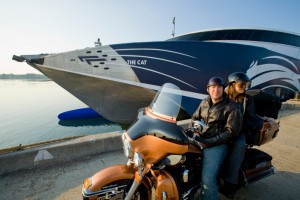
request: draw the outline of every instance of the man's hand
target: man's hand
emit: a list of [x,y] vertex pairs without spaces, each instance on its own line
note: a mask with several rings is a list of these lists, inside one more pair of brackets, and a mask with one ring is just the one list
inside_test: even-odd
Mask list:
[[185,129],[185,133],[188,137],[193,138],[194,134],[194,133],[191,129],[187,129],[186,131]]
[[200,133],[198,132],[194,132],[194,137],[198,136],[199,137],[200,137]]
[[206,145],[200,140],[205,140],[202,138],[201,137],[199,132],[194,132],[190,129],[187,129],[185,132],[185,133],[189,138],[189,140],[193,142],[202,149],[206,147]]
[[197,141],[195,141],[199,143],[202,148],[202,149],[206,148],[206,145],[204,143]]

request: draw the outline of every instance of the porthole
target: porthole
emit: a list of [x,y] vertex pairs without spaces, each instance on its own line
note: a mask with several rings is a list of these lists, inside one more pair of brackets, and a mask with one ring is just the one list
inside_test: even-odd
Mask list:
[[102,50],[99,50],[96,52],[101,53],[102,53]]
[[70,61],[75,61],[75,59],[71,59]]
[[104,70],[108,70],[110,68],[108,67],[104,67]]
[[98,68],[99,66],[98,65],[94,65],[93,67]]
[[90,51],[86,51],[87,54],[88,52],[88,54],[92,52]]
[[116,61],[117,59],[116,58],[112,58],[111,61]]
[[105,54],[101,56],[106,57],[108,56]]
[[100,62],[100,64],[105,64],[105,62]]

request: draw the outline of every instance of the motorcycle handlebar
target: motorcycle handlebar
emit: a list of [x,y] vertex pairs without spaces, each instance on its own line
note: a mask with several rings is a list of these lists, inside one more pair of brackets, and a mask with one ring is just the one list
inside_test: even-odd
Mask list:
[[202,143],[200,143],[194,139],[189,137],[189,139],[190,143],[195,145],[196,146],[200,149],[202,150],[205,148],[200,144]]

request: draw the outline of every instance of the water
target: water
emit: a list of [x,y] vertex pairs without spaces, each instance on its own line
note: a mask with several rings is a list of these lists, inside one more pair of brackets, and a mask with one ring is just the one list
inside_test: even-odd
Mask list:
[[82,108],[86,108],[86,105],[52,81],[37,81],[15,80],[0,80],[0,136],[0,149],[16,146],[20,144],[24,145],[66,137],[75,136],[87,135],[106,132],[117,131],[121,131],[122,127],[118,124],[109,121],[102,118],[84,120],[60,121],[57,116],[61,113],[70,110]]

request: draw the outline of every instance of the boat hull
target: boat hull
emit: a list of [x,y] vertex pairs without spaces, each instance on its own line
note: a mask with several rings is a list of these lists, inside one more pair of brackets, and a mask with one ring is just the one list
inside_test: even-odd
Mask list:
[[137,116],[137,110],[147,106],[153,98],[156,92],[145,88],[115,81],[98,78],[64,71],[51,68],[48,68],[38,65],[33,66],[37,69],[68,91],[77,98],[96,111],[105,118],[112,121],[123,123],[132,122]]

